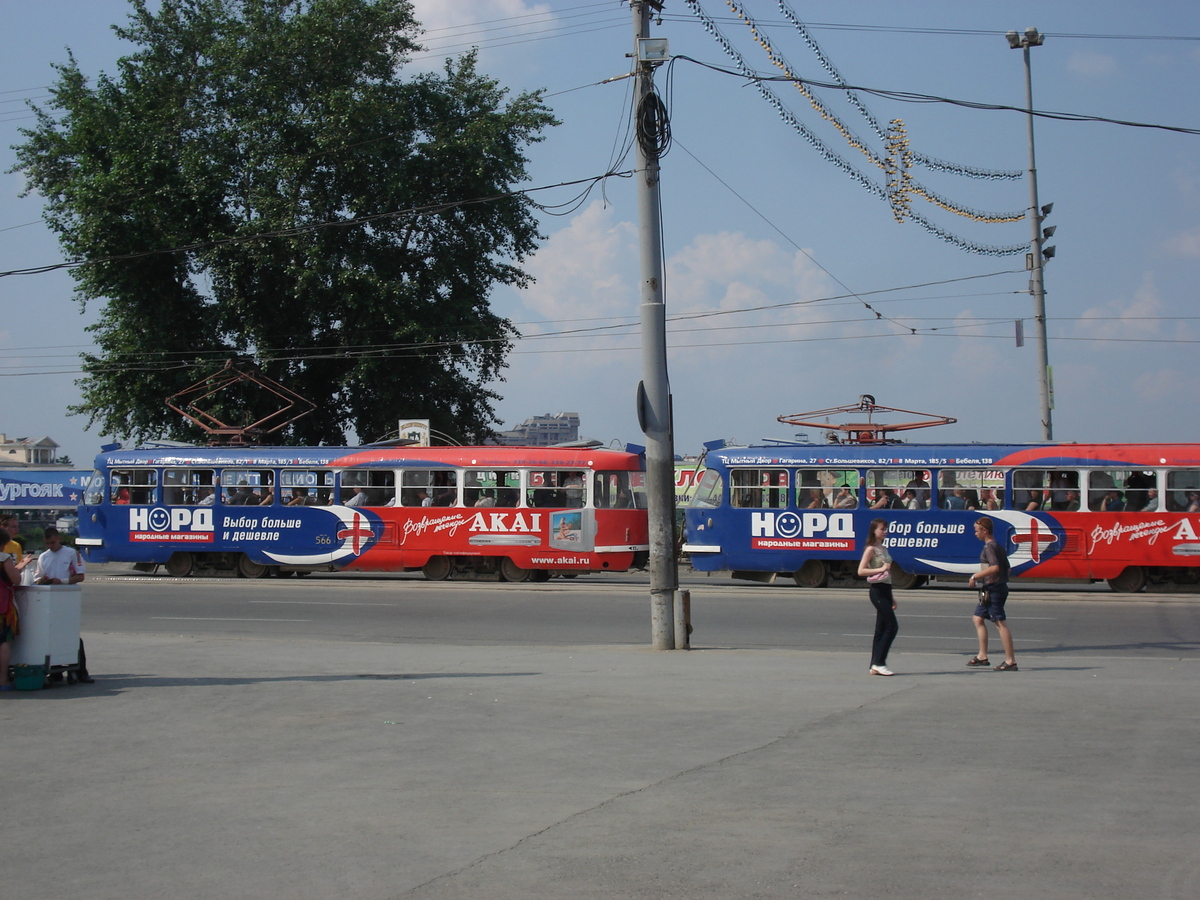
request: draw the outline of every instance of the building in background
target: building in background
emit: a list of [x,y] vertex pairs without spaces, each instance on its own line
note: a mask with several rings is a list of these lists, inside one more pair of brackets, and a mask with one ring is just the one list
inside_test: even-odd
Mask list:
[[36,440],[25,437],[9,440],[6,434],[0,434],[0,466],[46,466],[53,465],[60,445],[47,436]]
[[529,418],[511,430],[498,433],[496,439],[497,444],[508,446],[533,446],[542,447],[578,441],[580,420],[577,412],[561,412],[555,415],[547,414]]
[[72,469],[70,465],[55,463],[60,445],[47,436],[37,439],[21,437],[10,440],[6,434],[0,434],[0,511],[16,514],[20,524],[19,533],[26,550],[36,551],[44,548],[41,531],[48,525],[57,525],[69,542],[77,524],[76,509],[90,475],[89,471]]

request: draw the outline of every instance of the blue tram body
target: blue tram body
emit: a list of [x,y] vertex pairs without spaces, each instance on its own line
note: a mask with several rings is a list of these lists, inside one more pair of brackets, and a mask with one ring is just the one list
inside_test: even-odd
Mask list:
[[1200,445],[1055,444],[1051,445],[921,445],[876,443],[725,448],[709,451],[699,485],[684,515],[684,550],[696,571],[730,571],[735,576],[765,581],[779,573],[791,574],[800,585],[821,586],[833,578],[854,578],[870,520],[878,517],[889,521],[888,547],[899,568],[894,580],[901,586],[916,586],[930,576],[964,576],[978,569],[981,546],[972,525],[980,516],[992,517],[997,539],[1007,545],[1014,578],[1106,580],[1117,590],[1139,590],[1151,580],[1196,586],[1200,573]]

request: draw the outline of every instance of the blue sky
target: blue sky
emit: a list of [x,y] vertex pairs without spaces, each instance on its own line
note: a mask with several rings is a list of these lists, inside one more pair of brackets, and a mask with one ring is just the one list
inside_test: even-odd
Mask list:
[[[1036,441],[1041,436],[1032,310],[1023,257],[969,254],[910,222],[898,224],[887,206],[811,148],[746,81],[680,59],[657,77],[670,110],[674,144],[663,163],[663,215],[670,356],[677,452],[695,452],[704,440],[794,437],[775,417],[848,403],[869,392],[882,404],[956,417],[959,423],[926,434],[949,441]],[[1069,441],[1195,440],[1200,348],[1200,136],[1144,128],[1039,119],[1035,127],[1040,201],[1054,204],[1056,256],[1045,269],[1056,439]],[[1002,35],[1032,25],[1048,36],[1032,53],[1034,108],[1162,125],[1200,128],[1200,6],[1180,3],[1145,4],[1131,17],[1128,3],[1106,2],[793,2],[791,6],[848,84],[998,105],[1024,106],[1024,64]],[[565,215],[542,217],[546,241],[526,265],[538,280],[528,291],[498,289],[492,302],[525,333],[512,356],[497,408],[506,428],[535,413],[579,411],[584,433],[602,440],[639,440],[633,398],[640,375],[637,202],[630,179],[610,178]],[[628,71],[632,29],[627,5],[616,0],[419,0],[429,51],[412,62],[414,72],[476,43],[482,69],[514,90],[543,88],[562,123],[531,151],[530,186],[551,185],[606,173],[626,138],[630,80],[598,83]],[[79,311],[67,273],[0,278],[0,369],[7,395],[0,432],[56,439],[78,464],[89,460],[104,438],[66,414],[93,310]],[[1,62],[0,157],[9,169],[18,126],[29,123],[22,100],[42,96],[69,47],[86,73],[112,72],[124,48],[107,27],[125,18],[125,0],[0,0],[8,37]],[[902,119],[914,152],[989,170],[1025,170],[1028,162],[1024,114],[861,96],[878,122]],[[18,173],[0,177],[0,271],[61,261],[62,257]],[[913,175],[937,193],[975,211],[1022,211],[1028,204],[1027,182],[979,180],[918,170]],[[798,75],[825,82],[830,77],[773,0],[745,0],[748,11]],[[652,31],[670,40],[671,53],[724,67],[731,62],[681,0],[667,0],[663,22]],[[1029,242],[1029,223],[980,224],[915,199],[913,208],[943,229],[977,245],[1012,246]],[[883,176],[792,88],[772,86],[794,116],[831,149],[877,183]],[[700,3],[755,71],[777,71],[723,1]],[[865,119],[834,92],[819,95],[871,147],[883,151]],[[567,203],[578,187],[536,193],[542,204]],[[1015,347],[1016,319],[1025,320],[1026,346]]]

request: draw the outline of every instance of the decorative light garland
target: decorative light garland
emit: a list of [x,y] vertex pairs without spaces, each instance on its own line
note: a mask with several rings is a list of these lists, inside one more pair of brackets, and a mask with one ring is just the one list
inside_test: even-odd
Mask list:
[[[1009,179],[1014,173],[970,169],[912,153],[902,121],[896,119],[882,136],[887,146],[887,157],[882,157],[855,135],[810,92],[759,32],[757,26],[736,0],[726,0],[731,10],[745,22],[774,65],[781,69],[821,116],[839,130],[849,143],[884,171],[888,183],[882,187],[824,144],[822,140],[795,117],[782,101],[765,85],[699,4],[699,0],[683,0],[705,29],[719,44],[742,74],[753,83],[760,93],[776,110],[780,117],[810,143],[824,159],[843,171],[870,193],[889,202],[897,221],[911,220],[935,236],[967,252],[998,257],[1016,255],[1029,249],[1024,244],[1005,247],[983,245],[958,237],[911,210],[910,195],[914,193],[946,210],[983,222],[1009,222],[1021,220],[1026,213],[987,214],[968,209],[943,198],[912,179],[909,169],[918,160],[933,170],[982,178]],[[851,100],[878,132],[878,124],[861,103]],[[811,48],[816,42],[802,30]],[[830,74],[844,84],[834,69]],[[825,56],[816,48],[823,65]]]
[[888,197],[897,223],[903,223],[911,211],[911,201],[910,194],[912,183],[910,171],[912,156],[909,150],[909,142],[903,121],[895,118],[890,124],[885,136],[887,151],[885,171],[888,177],[887,185]]
[[816,149],[821,156],[846,173],[870,193],[882,199],[886,199],[885,189],[857,170],[847,161],[826,146],[822,140],[795,117],[775,94],[754,76],[753,70],[720,31],[713,20],[698,7],[698,0],[685,0],[700,20],[706,31],[713,37],[735,64],[741,73],[751,81],[760,93],[776,110],[784,121],[790,125]]
[[[850,103],[863,115],[881,140],[886,140],[886,134],[855,92],[847,87],[846,82],[803,23],[785,0],[777,0],[778,7],[812,51],[824,69],[836,83],[842,86]],[[997,171],[956,164],[913,152],[912,161],[935,171],[986,180],[1019,180],[1026,175],[1022,170]]]
[[[897,166],[896,161],[882,158],[855,135],[807,87],[781,54],[777,54],[767,38],[761,34],[756,23],[738,0],[725,0],[728,6],[747,26],[772,63],[783,72],[816,111],[842,133],[849,144],[862,152],[877,166],[886,171]],[[975,221],[992,224],[1018,221],[1024,218],[1026,212],[1006,213],[986,213],[974,210],[948,200],[909,178],[896,189],[914,193],[950,212]],[[790,17],[810,47],[814,49],[828,73],[844,86],[844,81],[793,13]],[[875,119],[855,97],[855,106],[861,110],[882,140],[887,141],[887,134],[881,131]],[[916,158],[910,151],[908,160],[909,166]]]

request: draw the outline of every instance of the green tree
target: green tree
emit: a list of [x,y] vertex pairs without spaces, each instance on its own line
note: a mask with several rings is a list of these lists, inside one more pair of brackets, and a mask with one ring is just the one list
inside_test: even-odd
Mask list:
[[[70,55],[35,126],[25,130],[16,168],[46,200],[46,217],[70,258],[90,262],[73,270],[80,302],[104,301],[102,316],[93,328],[97,351],[83,356],[80,411],[106,435],[195,439],[196,430],[164,405],[164,399],[213,372],[230,356],[254,359],[264,373],[314,401],[318,409],[289,427],[280,439],[293,443],[344,443],[348,426],[364,441],[384,436],[404,417],[429,417],[436,428],[468,442],[490,434],[497,395],[485,387],[501,373],[516,330],[489,307],[488,294],[496,284],[524,285],[530,277],[518,267],[540,238],[528,198],[510,193],[526,176],[526,148],[555,122],[538,93],[514,96],[478,71],[473,54],[446,64],[443,73],[399,76],[419,32],[408,0],[165,0],[151,13],[146,0],[131,0],[129,23],[113,30],[136,47],[111,75],[103,74],[91,85]],[[235,390],[204,407],[231,424],[248,424],[273,410],[273,399]]]

